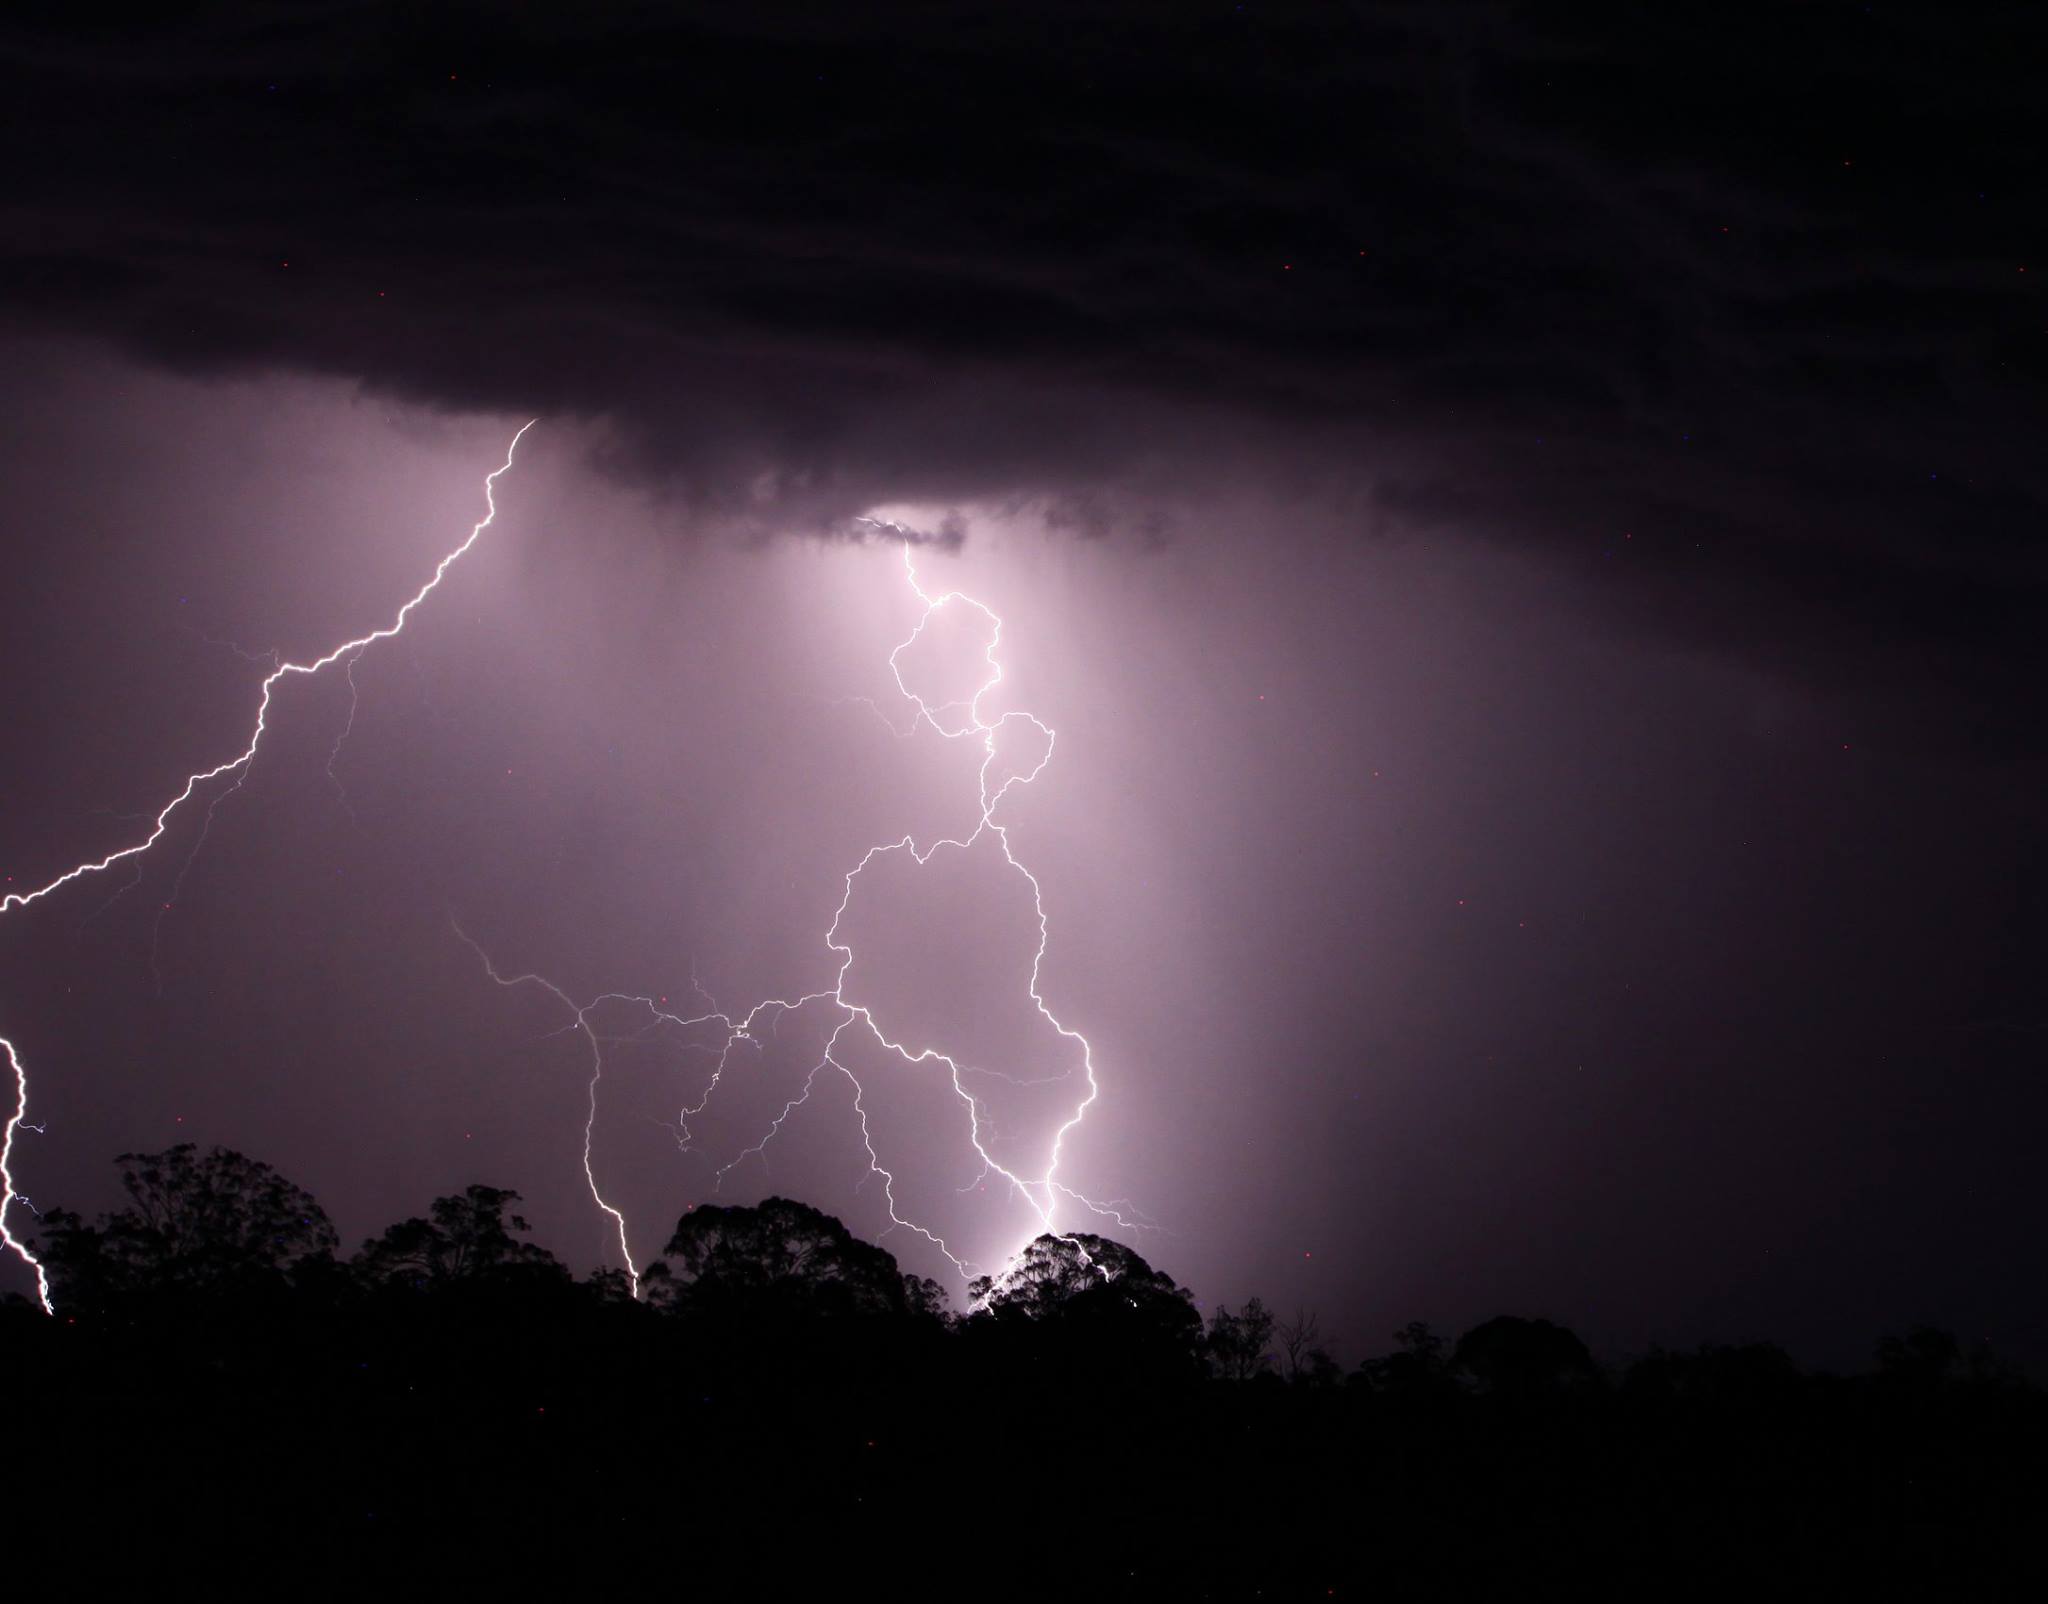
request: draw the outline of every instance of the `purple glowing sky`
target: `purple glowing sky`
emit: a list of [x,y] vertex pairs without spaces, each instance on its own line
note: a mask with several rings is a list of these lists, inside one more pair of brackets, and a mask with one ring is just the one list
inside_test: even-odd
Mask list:
[[[922,553],[930,583],[982,596],[1004,616],[1006,679],[988,712],[1028,706],[1059,731],[1058,761],[1004,807],[1052,919],[1044,993],[1096,1046],[1105,1092],[1071,1140],[1068,1179],[1094,1197],[1131,1199],[1163,1229],[1134,1240],[1207,1296],[1312,1299],[1366,1334],[1410,1308],[1456,1319],[1496,1301],[1587,1307],[1619,1341],[1767,1319],[1788,1281],[1830,1263],[1867,1324],[1885,1305],[1831,1223],[1879,1202],[1842,1193],[1863,1146],[1912,1106],[1886,1071],[1893,1024],[1939,998],[1943,974],[1801,1030],[1782,995],[1867,981],[1820,951],[1881,910],[1892,930],[1933,917],[1934,898],[1884,881],[1881,854],[1927,800],[1901,790],[1897,818],[1842,814],[1899,768],[1849,749],[1825,710],[1743,670],[1589,631],[1583,603],[1456,542],[1347,547],[1248,489],[1238,503],[1176,509],[1192,531],[1161,547],[1048,532],[1033,506],[879,509],[925,527],[956,510],[970,531],[958,554]],[[164,912],[201,813],[179,819],[126,894],[118,869],[2,925],[9,1029],[35,1065],[35,1117],[16,1164],[28,1196],[97,1202],[113,1149],[195,1138],[260,1151],[315,1189],[352,1236],[480,1175],[521,1186],[546,1241],[583,1265],[617,1258],[579,1170],[588,1053],[555,998],[492,988],[449,913],[508,971],[538,970],[580,999],[615,990],[684,1002],[694,980],[725,1004],[830,987],[825,931],[848,869],[873,842],[957,832],[974,807],[974,753],[889,729],[889,652],[919,616],[894,544],[679,540],[670,510],[590,474],[583,434],[542,422],[501,484],[499,520],[406,629],[359,663],[360,710],[330,786],[324,765],[348,705],[339,674],[283,689],[259,763]],[[23,518],[96,544],[101,558],[47,598],[28,706],[7,761],[17,879],[123,841],[200,757],[237,750],[263,670],[218,641],[305,657],[382,619],[479,513],[479,483],[517,422],[437,417],[297,380],[195,385],[58,350]],[[888,864],[848,907],[859,991],[907,1028],[1025,1077],[1067,1068],[1017,1003],[1030,921],[992,858],[975,852],[935,871]],[[832,1020],[794,1017],[736,1065],[683,1156],[673,1126],[711,1071],[704,1043],[615,1010],[592,1161],[641,1258],[798,1091]],[[937,1077],[854,1051],[902,1210],[985,1261],[1030,1229],[1029,1212],[979,1176],[959,1104]],[[827,1080],[722,1195],[803,1194],[876,1236],[889,1224],[845,1085]],[[1072,1103],[1061,1088],[989,1086],[994,1150],[1029,1155]],[[965,683],[980,639],[936,633],[906,674]],[[901,1230],[884,1238],[909,1267],[946,1270],[930,1246]],[[125,448],[119,475],[89,471],[108,440]],[[1673,1241],[1717,1269],[1675,1268]],[[1958,874],[1988,849],[1955,842]]]
[[[544,1241],[579,1269],[619,1254],[583,1175],[589,1048],[545,989],[494,987],[474,947],[571,995],[715,996],[727,1009],[832,985],[826,928],[871,845],[972,827],[974,754],[903,726],[888,656],[920,611],[878,517],[941,536],[919,562],[1005,621],[1000,696],[1059,732],[1055,761],[1002,810],[1051,920],[1041,993],[1093,1046],[1102,1085],[1060,1174],[1157,1222],[1133,1244],[1209,1301],[1313,1305],[1347,1355],[1414,1317],[1457,1328],[1506,1309],[1561,1318],[1611,1349],[1767,1334],[1818,1360],[1854,1362],[1877,1331],[1928,1318],[2048,1363],[2048,1306],[2031,1276],[2043,1008],[2042,310],[2037,9],[1960,27],[1924,8],[1802,7],[1759,35],[1703,11],[1363,5],[741,9],[715,13],[206,7],[127,32],[52,13],[0,19],[0,106],[21,149],[2,232],[0,874],[30,887],[133,841],[189,774],[242,750],[270,651],[304,662],[383,624],[480,514],[480,479],[533,417],[493,527],[393,638],[343,674],[282,680],[260,757],[192,860],[197,807],[147,856],[0,918],[0,1023],[35,1077],[15,1171],[36,1204],[107,1202],[113,1153],[190,1139],[244,1148],[308,1185],[352,1240],[472,1180],[519,1188]],[[779,1021],[676,1143],[714,1059],[619,1006],[591,1132],[590,1167],[644,1259],[689,1202],[790,1192],[877,1237],[889,1220],[845,1081],[827,1076],[756,1155],[833,1028],[821,1009]],[[912,873],[891,859],[846,907],[863,1000],[977,1059],[995,1154],[1043,1154],[1074,1087],[1067,1050],[1018,999],[1034,938],[1017,884],[977,849]],[[850,1046],[903,1209],[986,1261],[1035,1222],[979,1172],[949,1085]],[[885,1239],[911,1270],[947,1271],[932,1244],[900,1228]],[[972,675],[972,629],[918,672]]]

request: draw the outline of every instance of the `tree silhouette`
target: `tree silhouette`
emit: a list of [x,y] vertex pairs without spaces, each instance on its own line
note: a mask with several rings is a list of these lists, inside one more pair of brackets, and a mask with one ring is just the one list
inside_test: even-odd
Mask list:
[[427,1218],[416,1217],[397,1223],[363,1245],[351,1266],[365,1281],[421,1288],[516,1278],[567,1284],[568,1271],[547,1251],[514,1235],[531,1230],[523,1217],[505,1212],[521,1198],[513,1191],[473,1183],[460,1194],[434,1199]]
[[338,1239],[330,1221],[313,1197],[263,1162],[218,1146],[202,1154],[189,1142],[155,1154],[121,1154],[122,1184],[132,1203],[88,1226],[74,1213],[54,1209],[45,1215],[43,1253],[61,1299],[82,1304],[146,1293],[211,1292],[283,1284],[315,1263],[330,1262]]
[[667,1259],[648,1271],[649,1294],[667,1306],[766,1305],[877,1315],[940,1314],[945,1295],[935,1282],[904,1276],[888,1251],[855,1237],[839,1220],[805,1204],[773,1196],[756,1206],[699,1206],[683,1214],[663,1251]]
[[1031,1330],[1120,1365],[1153,1362],[1175,1373],[1192,1364],[1201,1346],[1202,1324],[1189,1293],[1125,1245],[1084,1232],[1061,1236],[1046,1234],[1035,1239],[1001,1275],[980,1277],[969,1284],[970,1300],[978,1312],[970,1326],[1018,1333]]
[[[842,1582],[849,1553],[880,1553],[908,1509],[917,1520],[913,1575],[956,1569],[996,1596],[1055,1590],[1074,1596],[1723,1597],[1775,1590],[1940,1597],[2042,1597],[2038,1515],[2048,1484],[2048,1395],[1931,1330],[1885,1340],[1874,1375],[1831,1378],[1762,1343],[1644,1355],[1611,1391],[1581,1340],[1550,1321],[1500,1317],[1448,1344],[1418,1321],[1339,1389],[1308,1314],[1281,1321],[1257,1298],[1201,1321],[1187,1293],[1125,1245],[1090,1235],[1041,1236],[1000,1273],[975,1281],[973,1313],[947,1322],[941,1292],[819,1210],[788,1200],[691,1210],[641,1277],[604,1269],[579,1282],[527,1239],[514,1192],[474,1185],[366,1242],[346,1274],[333,1268],[331,1229],[303,1192],[242,1155],[185,1148],[125,1158],[129,1206],[91,1226],[53,1211],[42,1242],[63,1303],[54,1321],[24,1299],[0,1305],[9,1441],[52,1496],[14,1562],[61,1565],[53,1596],[104,1557],[153,1577],[166,1551],[274,1577],[359,1561],[368,1575],[460,1573],[512,1591],[590,1576],[592,1536],[660,1528],[697,1494],[676,1476],[645,1474],[651,1444],[712,1486],[770,1489],[763,1497],[726,1498],[690,1533],[692,1573],[726,1592],[822,1592]],[[1042,1508],[1076,1488],[1116,1500],[1109,1515],[1059,1519],[1054,1558],[987,1573],[987,1511]],[[605,1574],[635,1592],[673,1583],[669,1550],[606,1541]],[[795,1524],[776,1488],[833,1487]]]
[[1363,1361],[1354,1379],[1367,1388],[1392,1399],[1420,1401],[1439,1397],[1457,1388],[1451,1376],[1443,1338],[1424,1321],[1411,1321],[1394,1334],[1395,1352]]
[[1600,1381],[1600,1372],[1584,1342],[1569,1330],[1544,1319],[1499,1316],[1467,1331],[1459,1340],[1452,1356],[1452,1368],[1471,1378],[1482,1391],[1505,1397],[1534,1397]]
[[1267,1347],[1275,1329],[1276,1318],[1255,1295],[1234,1315],[1227,1306],[1219,1305],[1212,1315],[1205,1339],[1205,1349],[1212,1365],[1220,1376],[1229,1380],[1246,1381],[1269,1369],[1271,1362]]
[[1334,1362],[1317,1346],[1320,1330],[1320,1319],[1317,1312],[1298,1305],[1293,1318],[1276,1324],[1287,1379],[1298,1382],[1318,1368],[1314,1361],[1319,1357],[1326,1364]]
[[911,1313],[919,1317],[943,1322],[949,1318],[949,1301],[947,1292],[939,1282],[927,1277],[905,1274],[902,1278],[906,1301]]

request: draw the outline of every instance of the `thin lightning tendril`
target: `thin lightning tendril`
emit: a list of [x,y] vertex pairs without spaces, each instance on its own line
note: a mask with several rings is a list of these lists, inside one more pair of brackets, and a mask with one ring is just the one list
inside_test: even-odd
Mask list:
[[330,750],[325,766],[325,772],[339,803],[360,832],[361,825],[343,784],[336,772],[336,766],[344,746],[352,733],[359,707],[360,693],[354,672],[362,652],[358,650],[347,658],[344,664],[344,676],[350,692],[350,703],[347,717]]
[[[890,1222],[931,1242],[964,1278],[974,1269],[935,1232],[898,1212],[894,1175],[881,1161],[871,1134],[864,1086],[837,1053],[842,1039],[855,1025],[908,1066],[941,1064],[968,1115],[970,1140],[982,1166],[969,1190],[996,1174],[1031,1208],[1044,1231],[1058,1235],[1058,1208],[1063,1198],[1130,1229],[1150,1225],[1126,1202],[1097,1203],[1058,1179],[1067,1139],[1101,1094],[1089,1041],[1054,1015],[1039,989],[1049,930],[1040,883],[1015,853],[1006,828],[994,815],[1011,788],[1034,781],[1051,760],[1055,732],[1031,714],[1012,710],[989,722],[981,705],[1001,682],[1001,619],[984,604],[955,590],[933,597],[919,585],[911,532],[875,519],[857,520],[900,537],[906,578],[924,610],[912,632],[888,657],[898,691],[914,710],[909,729],[900,730],[870,699],[860,698],[898,735],[908,738],[923,723],[946,741],[979,741],[978,816],[970,833],[939,839],[920,852],[911,836],[871,847],[844,879],[842,896],[825,933],[825,946],[840,958],[831,988],[789,998],[765,998],[741,1016],[728,1015],[691,976],[692,991],[708,1008],[694,1017],[669,1012],[651,998],[608,992],[583,1005],[538,973],[505,975],[458,923],[455,932],[476,951],[490,980],[503,987],[539,985],[571,1010],[569,1033],[581,1033],[591,1049],[581,1160],[591,1197],[611,1222],[636,1297],[640,1283],[623,1212],[605,1198],[596,1177],[592,1151],[606,1041],[590,1023],[593,1012],[612,1003],[647,1009],[650,1021],[636,1036],[667,1027],[719,1026],[722,1044],[687,1044],[716,1055],[711,1075],[699,1101],[682,1109],[672,1129],[681,1150],[692,1151],[692,1120],[702,1118],[742,1043],[758,1048],[761,1021],[772,1036],[782,1017],[822,1002],[840,1014],[798,1094],[783,1105],[760,1140],[717,1171],[718,1182],[749,1157],[759,1157],[828,1070],[848,1081],[871,1174],[880,1175]],[[1039,935],[1026,986],[1032,1005],[1061,1038],[1079,1047],[1086,1093],[1053,1135],[1042,1174],[1026,1178],[995,1159],[984,1144],[985,1113],[964,1077],[984,1074],[1018,1085],[1042,1084],[964,1064],[933,1047],[914,1048],[885,1034],[868,1007],[848,998],[845,988],[855,952],[839,935],[858,877],[879,858],[905,851],[921,868],[941,849],[967,850],[987,834],[998,840],[1006,863],[1030,885]],[[347,799],[334,768],[357,714],[356,664],[367,647],[394,636],[495,519],[494,482],[510,468],[531,420],[514,434],[503,463],[484,478],[486,513],[385,627],[353,639],[304,664],[268,655],[273,669],[261,682],[254,729],[241,753],[193,775],[155,817],[144,839],[64,872],[36,890],[0,895],[0,914],[34,904],[73,882],[144,854],[166,833],[175,814],[213,781],[234,777],[208,800],[202,825],[155,923],[174,905],[220,805],[243,786],[267,729],[274,689],[289,676],[313,676],[341,661],[352,694],[348,719],[330,750],[325,771],[345,807]],[[941,611],[956,604],[987,620],[986,676],[971,698],[932,705],[907,687],[899,661]],[[28,1076],[16,1044],[0,1036],[16,1087],[15,1109],[0,1131],[0,1244],[32,1269],[44,1311],[53,1312],[46,1268],[6,1224],[12,1203],[33,1207],[14,1190],[11,1162],[18,1131],[42,1129],[27,1122]],[[1029,725],[1044,741],[1043,753],[1028,772],[1012,772],[991,788],[999,735],[1014,722]]]
[[[143,840],[98,859],[81,863],[35,890],[0,894],[0,915],[36,903],[69,884],[146,853],[166,833],[173,815],[209,783],[232,774],[235,781],[213,796],[206,811],[206,827],[221,802],[243,785],[267,728],[273,693],[280,681],[293,676],[311,677],[346,657],[352,670],[355,658],[370,645],[399,634],[414,610],[438,587],[450,567],[473,547],[495,518],[494,482],[511,467],[518,445],[537,420],[530,420],[515,433],[502,464],[485,477],[486,516],[474,524],[467,538],[440,559],[428,580],[399,608],[390,624],[348,641],[306,664],[287,662],[272,656],[273,670],[262,680],[253,732],[242,752],[214,767],[190,774],[179,792],[155,815],[150,831]],[[0,1044],[15,1078],[16,1107],[0,1135],[0,1247],[12,1252],[35,1271],[39,1299],[46,1312],[53,1312],[46,1270],[26,1243],[12,1234],[6,1216],[19,1197],[14,1188],[11,1165],[16,1134],[25,1126],[28,1098],[27,1072],[15,1043],[0,1035]],[[206,833],[204,826],[178,877],[172,898],[158,910],[158,925],[181,887]]]
[[[708,1007],[694,1016],[667,1011],[655,998],[608,992],[582,1004],[538,973],[506,976],[458,923],[455,932],[476,951],[490,979],[502,986],[540,985],[564,1004],[591,1046],[590,1114],[584,1129],[584,1164],[592,1196],[618,1227],[620,1248],[637,1291],[638,1271],[626,1250],[624,1217],[600,1195],[591,1165],[590,1150],[605,1041],[589,1023],[595,1010],[614,1004],[647,1010],[649,1024],[628,1039],[641,1039],[658,1027],[716,1027],[723,1035],[708,1083],[696,1103],[683,1107],[670,1129],[681,1151],[693,1151],[692,1121],[703,1117],[742,1043],[759,1047],[758,1023],[765,1019],[771,1033],[783,1015],[826,1003],[839,1014],[820,1056],[756,1142],[716,1170],[714,1190],[749,1157],[765,1161],[768,1146],[829,1071],[849,1082],[870,1174],[880,1176],[891,1230],[901,1227],[933,1244],[965,1279],[975,1268],[932,1229],[898,1212],[895,1175],[882,1164],[872,1138],[863,1083],[838,1054],[842,1038],[856,1026],[907,1066],[941,1065],[968,1116],[970,1142],[982,1167],[963,1193],[996,1176],[1027,1203],[1044,1232],[1062,1236],[1057,1217],[1063,1199],[1128,1229],[1157,1229],[1127,1201],[1096,1202],[1058,1179],[1068,1137],[1100,1095],[1090,1042],[1054,1015],[1039,987],[1050,931],[1039,881],[1018,857],[996,811],[1012,789],[1034,781],[1052,759],[1055,731],[1029,713],[1014,710],[988,720],[982,706],[1004,677],[998,654],[1003,622],[988,606],[956,590],[933,596],[919,584],[911,532],[873,518],[856,520],[900,538],[906,578],[924,610],[910,634],[888,658],[898,691],[913,710],[909,728],[901,728],[869,697],[839,699],[863,703],[897,736],[907,738],[923,723],[945,740],[979,742],[983,754],[977,776],[978,810],[972,831],[936,840],[920,851],[911,835],[871,847],[847,875],[823,943],[839,959],[831,987],[789,999],[770,998],[737,1017],[720,1010],[692,975],[692,990]],[[1038,936],[1025,988],[1035,1009],[1062,1039],[1079,1047],[1085,1093],[1052,1137],[1042,1173],[1027,1177],[997,1160],[985,1144],[989,1120],[966,1078],[983,1074],[1022,1087],[1071,1078],[1071,1074],[1029,1079],[965,1064],[932,1046],[915,1047],[887,1035],[868,1006],[848,997],[845,986],[856,955],[840,934],[858,879],[878,859],[901,852],[922,868],[941,850],[967,851],[985,836],[994,836],[1008,866],[1030,886]],[[900,662],[942,610],[955,606],[975,612],[987,623],[986,675],[970,698],[933,705],[908,687]],[[1027,725],[1043,740],[1043,752],[1028,772],[1014,771],[993,784],[1000,734],[1014,723]]]
[[610,1217],[615,1226],[618,1244],[636,1300],[639,1294],[640,1273],[628,1246],[625,1215],[602,1196],[593,1168],[591,1151],[598,1104],[598,1087],[603,1075],[603,1041],[588,1022],[591,1009],[609,999],[601,998],[588,1007],[578,1007],[565,991],[540,975],[530,973],[511,976],[502,975],[487,956],[457,923],[456,932],[477,951],[492,982],[510,989],[527,983],[541,986],[569,1007],[575,1016],[571,1030],[580,1031],[590,1044],[592,1059],[591,1075],[588,1083],[587,1112],[583,1133],[582,1166],[590,1192],[600,1210]]

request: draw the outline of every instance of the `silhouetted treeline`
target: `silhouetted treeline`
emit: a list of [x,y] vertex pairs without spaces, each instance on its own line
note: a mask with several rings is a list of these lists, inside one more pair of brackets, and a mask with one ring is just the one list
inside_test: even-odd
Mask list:
[[1870,1376],[1814,1375],[1768,1345],[1654,1353],[1614,1371],[1571,1332],[1546,1321],[1499,1317],[1450,1342],[1418,1323],[1348,1372],[1320,1348],[1313,1314],[1279,1318],[1255,1301],[1201,1320],[1190,1295],[1124,1245],[1087,1234],[1041,1238],[1001,1277],[974,1284],[966,1311],[825,1214],[790,1200],[688,1210],[635,1296],[622,1272],[578,1278],[527,1238],[514,1192],[475,1185],[342,1255],[331,1222],[306,1192],[244,1155],[184,1147],[121,1159],[129,1205],[94,1222],[51,1210],[38,1235],[58,1304],[54,1319],[20,1299],[3,1309],[6,1573],[27,1597],[75,1596],[115,1580],[179,1596],[350,1594],[367,1587],[730,1597],[1615,1598],[2021,1597],[2048,1579],[2037,1533],[2048,1487],[2048,1410],[2041,1392],[1930,1330],[1883,1342]]

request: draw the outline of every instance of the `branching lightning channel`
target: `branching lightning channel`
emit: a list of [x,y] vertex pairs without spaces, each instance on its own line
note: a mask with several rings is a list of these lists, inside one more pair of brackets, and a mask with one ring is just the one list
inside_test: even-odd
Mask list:
[[[215,795],[207,808],[207,825],[219,803],[241,786],[267,730],[274,689],[289,676],[311,677],[346,657],[351,671],[356,658],[371,645],[399,634],[416,608],[437,589],[451,566],[472,548],[495,519],[494,483],[511,468],[520,441],[538,420],[530,420],[513,435],[502,464],[484,478],[486,512],[462,542],[440,559],[429,578],[398,610],[389,624],[346,642],[308,663],[277,660],[261,683],[254,726],[246,746],[234,757],[190,775],[176,795],[157,813],[144,839],[95,860],[80,863],[37,889],[0,895],[0,915],[36,903],[71,883],[147,853],[166,832],[175,813],[211,782],[233,774],[234,783]],[[13,1234],[6,1220],[14,1202],[23,1201],[14,1188],[11,1166],[16,1135],[27,1126],[28,1075],[16,1045],[4,1037],[0,1039],[15,1080],[16,1105],[0,1139],[0,1248],[14,1253],[35,1271],[42,1307],[51,1310],[46,1272],[28,1245]],[[191,861],[189,856],[178,878],[181,885]]]
[[583,1135],[582,1164],[588,1188],[599,1209],[611,1219],[635,1299],[639,1295],[640,1276],[628,1244],[625,1214],[603,1197],[592,1164],[592,1144],[598,1105],[598,1089],[603,1073],[603,1044],[590,1022],[591,1010],[609,999],[601,998],[589,1006],[578,1006],[568,994],[545,978],[533,973],[509,976],[500,973],[490,959],[457,923],[456,932],[477,951],[490,978],[498,985],[509,988],[530,984],[544,988],[572,1010],[574,1017],[571,1029],[583,1035],[590,1045],[592,1062]]
[[[1035,780],[1051,761],[1056,732],[1029,712],[1011,711],[989,719],[983,705],[1002,682],[1002,619],[987,605],[957,590],[931,595],[918,580],[914,536],[897,525],[861,518],[863,524],[899,539],[906,580],[923,609],[913,629],[887,659],[898,691],[911,710],[911,728],[900,731],[879,707],[869,706],[901,737],[925,725],[944,740],[980,744],[977,801],[972,828],[919,848],[911,835],[872,846],[844,876],[842,894],[824,933],[824,946],[837,960],[830,985],[790,998],[769,998],[738,1014],[723,1011],[691,980],[708,1007],[697,1015],[669,1011],[663,999],[612,992],[580,1004],[558,985],[536,974],[506,976],[458,923],[456,932],[475,949],[490,979],[503,986],[542,986],[571,1011],[570,1027],[588,1038],[592,1055],[589,1113],[584,1129],[584,1162],[593,1197],[618,1226],[620,1247],[637,1288],[639,1274],[626,1250],[624,1217],[600,1195],[589,1157],[606,1039],[591,1024],[594,1013],[613,1006],[644,1012],[647,1023],[635,1036],[668,1026],[687,1033],[709,1027],[717,1041],[689,1043],[715,1055],[709,1082],[696,1102],[682,1108],[672,1129],[680,1149],[693,1151],[692,1121],[704,1116],[742,1045],[758,1045],[760,1024],[817,1006],[837,1014],[821,1055],[757,1141],[716,1171],[717,1184],[748,1158],[759,1157],[828,1072],[849,1082],[871,1174],[880,1176],[890,1221],[932,1243],[965,1279],[976,1269],[933,1230],[898,1211],[895,1176],[881,1161],[870,1132],[865,1087],[839,1051],[849,1032],[861,1032],[908,1067],[941,1067],[967,1113],[970,1145],[981,1169],[966,1191],[995,1175],[1025,1201],[1043,1231],[1058,1234],[1061,1203],[1069,1202],[1131,1230],[1152,1228],[1137,1210],[1125,1202],[1097,1203],[1059,1179],[1068,1139],[1101,1095],[1089,1039],[1057,1018],[1040,990],[1050,931],[1041,884],[1016,851],[997,810],[1012,790]],[[1031,895],[1038,936],[1024,984],[1034,1009],[1062,1040],[1078,1048],[1083,1094],[1050,1139],[1042,1170],[1028,1175],[1004,1165],[989,1151],[983,1106],[966,1077],[985,1074],[1020,1086],[1045,1083],[969,1066],[936,1047],[914,1045],[888,1035],[868,1006],[848,996],[847,983],[856,953],[841,931],[860,877],[877,861],[901,852],[922,868],[940,851],[967,851],[986,836],[995,838],[1008,869],[1024,879]],[[972,611],[986,624],[985,673],[971,697],[934,705],[909,687],[901,660],[949,607]],[[1027,725],[1044,744],[1034,766],[996,778],[999,738],[1007,727]]]

